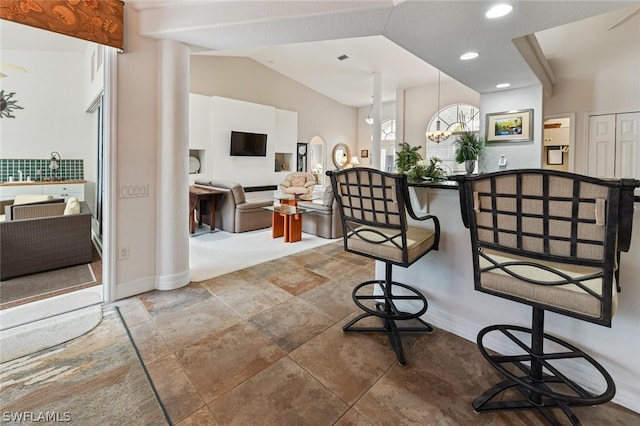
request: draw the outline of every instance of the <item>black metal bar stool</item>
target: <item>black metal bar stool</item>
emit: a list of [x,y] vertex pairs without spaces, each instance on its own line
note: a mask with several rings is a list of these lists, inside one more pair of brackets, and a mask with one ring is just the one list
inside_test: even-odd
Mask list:
[[[407,267],[430,251],[438,248],[440,229],[438,218],[430,215],[419,217],[414,213],[410,203],[406,175],[387,173],[368,168],[352,168],[335,172],[328,172],[341,218],[345,251],[376,259],[385,263],[385,279],[367,281],[356,286],[352,294],[353,301],[364,312],[343,327],[343,331],[378,332],[386,333],[400,363],[405,365],[406,361],[400,337],[400,332],[432,332],[433,328],[420,317],[427,311],[428,303],[423,294],[406,284],[396,282],[392,280],[393,265]],[[379,327],[354,326],[361,320],[371,316],[380,318],[383,324]],[[408,225],[407,214],[417,221],[432,220],[432,228],[420,228]],[[398,326],[397,321],[414,320],[414,325]]]
[[[474,176],[457,176],[464,225],[471,230],[475,290],[532,306],[532,324],[530,328],[510,325],[495,325],[484,328],[478,333],[477,342],[483,357],[506,378],[476,399],[472,404],[475,411],[536,409],[553,425],[560,425],[551,408],[560,409],[573,425],[581,425],[580,421],[569,407],[601,404],[609,401],[615,396],[615,383],[603,366],[576,346],[544,332],[545,310],[608,327],[616,310],[618,289],[613,283],[620,251],[629,251],[632,227],[634,187],[640,187],[640,181],[631,179],[605,180],[564,172],[534,169],[506,171]],[[570,372],[580,366],[601,378],[600,390],[588,389]],[[491,339],[504,341],[505,355],[492,353],[484,346]],[[516,389],[521,397],[510,399],[499,397],[505,390]]]

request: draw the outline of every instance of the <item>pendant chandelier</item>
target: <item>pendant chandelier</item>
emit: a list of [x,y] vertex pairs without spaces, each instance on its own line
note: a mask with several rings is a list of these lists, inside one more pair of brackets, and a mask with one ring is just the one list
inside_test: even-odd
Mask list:
[[366,123],[370,125],[373,124],[373,118],[371,116],[372,109],[373,105],[373,102],[370,107],[368,115],[366,119],[365,120]]
[[438,143],[447,139],[451,136],[452,132],[448,131],[442,131],[440,127],[441,124],[439,115],[440,107],[440,83],[441,73],[442,72],[438,71],[438,81],[437,104],[437,112],[436,131],[427,131],[425,134],[428,140]]

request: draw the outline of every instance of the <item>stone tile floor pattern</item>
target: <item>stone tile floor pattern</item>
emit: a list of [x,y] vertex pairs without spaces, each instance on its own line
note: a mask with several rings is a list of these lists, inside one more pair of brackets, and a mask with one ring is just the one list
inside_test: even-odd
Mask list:
[[[377,334],[342,333],[342,325],[359,313],[350,296],[354,284],[373,278],[374,265],[372,260],[342,252],[342,243],[334,243],[316,249],[275,260],[173,291],[151,292],[117,302],[162,401],[173,423],[179,425],[339,425],[483,425],[490,426],[547,424],[537,412],[527,411],[475,414],[470,406],[473,399],[502,378],[483,359],[474,343],[438,329],[431,334],[402,335],[408,364],[400,366],[386,336]],[[574,408],[584,425],[623,425],[640,424],[640,415],[611,403],[599,406]]]

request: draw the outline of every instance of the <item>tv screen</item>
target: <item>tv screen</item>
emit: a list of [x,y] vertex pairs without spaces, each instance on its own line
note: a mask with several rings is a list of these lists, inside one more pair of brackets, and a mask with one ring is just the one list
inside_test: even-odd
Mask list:
[[265,134],[249,133],[245,132],[231,131],[231,137],[230,156],[266,156],[266,149],[267,135]]

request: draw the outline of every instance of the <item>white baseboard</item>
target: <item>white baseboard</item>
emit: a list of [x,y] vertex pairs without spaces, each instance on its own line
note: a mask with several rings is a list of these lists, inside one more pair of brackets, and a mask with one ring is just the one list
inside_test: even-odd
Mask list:
[[[474,323],[435,309],[429,309],[423,318],[436,327],[454,334],[472,342],[476,342],[478,332],[483,328]],[[635,412],[640,413],[640,384],[628,382],[623,379],[626,375],[624,371],[618,371],[612,366],[605,366],[613,378],[616,386],[616,394],[612,401]],[[602,382],[600,375],[592,368],[577,362],[567,361],[566,371],[570,377],[579,378],[574,380],[589,390],[597,390]],[[493,339],[487,334],[484,340],[485,347],[502,354],[508,354],[512,348],[505,345],[497,338]]]
[[150,276],[127,282],[116,284],[116,300],[119,300],[140,294],[152,290],[172,290],[183,287],[189,284],[190,280],[190,271],[187,270],[181,273],[168,276]]
[[156,281],[154,276],[150,276],[127,282],[121,283],[116,284],[116,300],[118,300],[126,298],[146,292],[150,291],[155,289],[155,281]]
[[177,274],[156,277],[156,284],[155,288],[159,290],[172,290],[180,288],[185,286],[189,284],[190,280],[190,271],[187,267],[187,270]]

